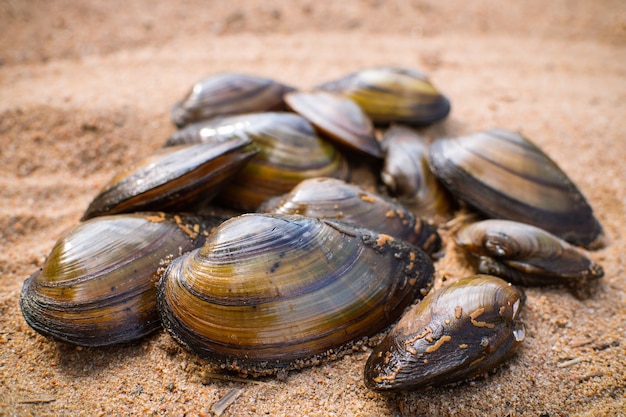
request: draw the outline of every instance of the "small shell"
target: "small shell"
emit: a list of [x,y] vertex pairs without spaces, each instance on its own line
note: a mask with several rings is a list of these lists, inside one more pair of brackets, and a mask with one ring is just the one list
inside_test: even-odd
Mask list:
[[519,290],[499,278],[485,275],[477,275],[459,280],[427,296],[418,304],[411,307],[380,344],[374,349],[365,366],[365,384],[373,390],[412,390],[453,383],[479,375],[493,369],[516,352],[524,338],[524,329],[518,317],[524,297]]
[[271,199],[259,208],[260,212],[283,214],[298,214],[317,218],[336,219],[378,232],[390,235],[397,239],[404,240],[421,248],[430,255],[437,251],[441,248],[441,239],[437,232],[436,228],[426,222],[401,205],[376,194],[368,192],[357,186],[338,179],[328,178],[316,178],[303,181],[294,188],[289,194]]
[[98,216],[137,211],[151,210],[156,211],[189,210],[193,204],[210,200],[256,154],[257,150],[250,146],[253,141],[243,138],[234,138],[220,142],[179,146],[160,149],[117,175],[103,188],[90,204],[82,218],[84,220]]
[[25,280],[20,298],[20,306],[26,322],[35,330],[43,335],[79,345],[92,346],[108,345],[137,339],[159,328],[160,321],[156,305],[156,285],[158,270],[165,267],[170,260],[204,243],[204,232],[208,226],[199,219],[191,217],[169,216],[162,213],[144,213],[98,217],[79,224],[61,237],[56,243],[41,269]]
[[372,120],[376,124],[403,123],[413,125],[427,125],[438,121],[446,117],[450,111],[450,101],[440,93],[424,75],[414,70],[402,68],[379,67],[364,70],[350,74],[338,80],[319,85],[318,89],[340,93],[354,100]]
[[377,334],[397,319],[405,308],[430,285],[434,269],[431,259],[419,249],[385,235],[380,235],[339,222],[296,216],[247,214],[227,220],[211,234],[204,247],[172,262],[159,285],[159,307],[164,325],[177,340],[193,351],[218,363],[225,368],[256,374],[269,374],[281,369],[294,369],[312,365],[346,350],[352,343]]
[[353,100],[338,94],[321,91],[314,92],[290,92],[285,97],[285,101],[290,108],[310,121],[313,126],[325,136],[339,144],[357,151],[363,152],[376,158],[382,158],[380,145],[374,134],[374,128],[371,120]]
[[448,192],[431,171],[428,164],[429,144],[424,137],[411,128],[399,125],[394,125],[385,132],[382,142],[382,146],[385,154],[384,165],[381,175],[382,180],[393,195],[419,215],[431,217],[445,215],[451,212],[453,205],[452,199]]
[[602,277],[604,273],[601,266],[592,261],[571,245],[559,238],[534,226],[511,221],[499,220],[485,220],[461,228],[456,234],[456,242],[478,260],[478,272],[499,276],[513,283],[525,285],[580,284]]
[[203,79],[194,84],[192,88],[183,99],[175,104],[172,110],[172,120],[178,127],[203,120],[207,120],[216,116],[266,111],[281,110],[285,107],[283,100],[283,95],[294,88],[270,79],[238,73],[221,73]]
[[518,221],[539,227],[572,243],[592,247],[602,234],[602,227],[593,214],[592,208],[572,181],[545,153],[527,139],[516,133],[504,130],[491,130],[462,137],[436,140],[430,147],[430,164],[434,174],[445,184],[454,195],[490,217]]

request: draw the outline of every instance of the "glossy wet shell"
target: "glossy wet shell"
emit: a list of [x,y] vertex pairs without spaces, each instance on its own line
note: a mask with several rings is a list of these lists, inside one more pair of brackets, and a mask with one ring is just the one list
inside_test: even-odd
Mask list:
[[92,201],[83,216],[82,220],[104,215],[141,211],[171,211],[182,210],[189,211],[196,203],[210,201],[258,151],[251,146],[252,140],[243,138],[231,138],[220,142],[191,145],[185,145],[161,149],[151,154],[115,176]]
[[524,339],[524,329],[518,317],[524,297],[519,290],[499,278],[485,275],[479,275],[461,279],[427,296],[418,304],[408,310],[381,343],[374,349],[365,366],[365,384],[373,390],[412,390],[455,383],[489,371],[514,354]]
[[502,220],[486,220],[465,226],[458,231],[455,236],[457,244],[465,249],[476,261],[479,272],[499,276],[511,282],[524,285],[579,284],[602,277],[604,273],[602,267],[591,260],[580,251],[561,239],[539,228],[521,223]]
[[419,215],[433,217],[438,215],[442,216],[450,213],[453,207],[453,201],[448,192],[431,171],[428,163],[429,151],[429,144],[426,138],[413,129],[399,125],[391,126],[385,133],[382,142],[382,146],[384,153],[384,164],[381,174],[381,178],[391,194],[397,198]]
[[475,208],[493,218],[512,220],[533,225],[552,233],[572,243],[584,246],[593,246],[602,234],[602,229],[586,199],[564,172],[543,152],[527,139],[516,133],[504,130],[491,130],[462,137],[436,140],[430,147],[430,162],[433,172],[450,190],[457,197],[465,201]]
[[413,125],[425,125],[433,123],[446,117],[450,111],[450,101],[440,93],[424,75],[417,71],[404,68],[380,67],[362,70],[345,76],[337,80],[325,83],[316,88],[323,90],[340,93],[355,101],[372,120],[376,124],[402,123]]
[[419,247],[431,255],[441,248],[441,239],[437,232],[436,228],[417,216],[401,205],[374,193],[367,192],[357,185],[347,183],[341,180],[329,178],[317,178],[303,181],[288,194],[271,200],[262,205],[258,211],[282,214],[298,214],[316,218],[336,219],[392,236],[397,239],[404,240]]
[[340,223],[299,216],[248,214],[225,221],[210,237],[204,247],[174,261],[159,284],[159,305],[164,325],[176,339],[193,351],[220,364],[225,368],[256,374],[273,373],[280,369],[292,369],[311,365],[345,350],[351,343],[376,334],[396,320],[410,303],[429,287],[433,272],[432,261],[420,249],[389,237]]
[[204,240],[205,224],[195,217],[165,216],[162,212],[98,217],[79,224],[60,238],[52,249],[41,270],[36,272],[24,282],[20,298],[20,306],[27,323],[40,334],[79,345],[92,346],[108,345],[137,339],[159,328],[160,321],[156,306],[156,291],[157,271],[174,258],[202,244]]
[[327,137],[339,144],[354,150],[367,154],[376,158],[382,158],[380,145],[374,134],[374,128],[371,120],[353,100],[339,94],[321,91],[313,92],[291,92],[285,96],[285,101],[288,106],[311,122],[315,128]]
[[271,79],[239,73],[221,73],[203,79],[195,83],[185,97],[173,106],[171,114],[173,122],[179,127],[218,116],[254,112],[260,112],[284,109],[283,95],[294,88]]

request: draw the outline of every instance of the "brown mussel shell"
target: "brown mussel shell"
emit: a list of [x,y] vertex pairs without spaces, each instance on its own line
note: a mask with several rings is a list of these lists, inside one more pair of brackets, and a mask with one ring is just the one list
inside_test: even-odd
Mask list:
[[225,368],[253,374],[266,374],[313,365],[343,352],[353,343],[375,335],[395,321],[410,303],[430,286],[434,269],[431,259],[418,248],[393,238],[339,222],[299,216],[256,214],[246,214],[223,222],[208,238],[205,246],[172,262],[159,283],[158,301],[164,327],[181,343],[202,357],[208,358]]
[[379,67],[362,70],[345,76],[337,80],[325,83],[316,88],[323,90],[340,93],[354,100],[372,120],[376,124],[383,125],[396,122],[412,125],[428,125],[443,119],[450,113],[450,101],[438,91],[430,81],[421,73],[411,69],[387,67]]
[[332,145],[319,137],[310,123],[300,115],[283,112],[269,112],[225,117],[184,128],[169,139],[167,144],[180,143],[198,143],[225,139],[231,137],[251,139],[260,153],[253,157],[216,199],[221,204],[231,208],[246,211],[254,211],[267,199],[287,193],[301,181],[309,178],[328,177],[347,179],[349,175],[348,163],[340,152]]
[[456,242],[477,260],[477,268],[479,272],[501,277],[515,284],[528,285],[583,284],[588,281],[601,278],[604,273],[602,267],[590,259],[577,249],[563,240],[539,228],[527,224],[503,220],[485,220],[462,227],[455,235]]
[[258,151],[251,146],[252,140],[243,138],[232,138],[219,142],[177,146],[160,149],[115,176],[92,201],[83,216],[82,220],[104,215],[141,211],[174,211],[179,210],[188,211],[194,204],[207,201],[214,197],[218,192]]
[[58,240],[41,269],[25,280],[20,298],[20,306],[26,322],[35,330],[45,336],[83,346],[101,346],[135,340],[159,328],[160,320],[156,305],[156,283],[159,269],[164,267],[174,258],[204,243],[206,225],[203,220],[189,216],[172,216],[161,213],[143,213],[98,217],[79,224],[70,230]]
[[516,221],[536,226],[575,244],[590,247],[598,240],[602,233],[602,228],[586,199],[564,172],[540,149],[524,137],[514,132],[499,129],[481,132],[461,137],[436,140],[430,147],[430,164],[434,173],[449,189],[454,195],[490,217]]
[[347,183],[339,179],[327,178],[316,178],[303,181],[286,195],[269,200],[259,208],[260,212],[283,214],[297,214],[313,217],[329,219],[336,219],[378,232],[387,234],[397,239],[404,240],[422,249],[431,256],[441,248],[441,239],[435,227],[415,215],[403,206],[375,193],[367,192],[357,185]]
[[413,129],[400,125],[394,125],[385,132],[382,141],[382,146],[384,153],[384,164],[381,174],[381,179],[391,194],[396,197],[404,204],[420,215],[430,217],[443,216],[451,212],[453,208],[453,201],[447,190],[432,173],[428,164],[429,144],[426,138]]
[[372,121],[354,101],[340,94],[322,91],[312,92],[292,92],[287,94],[284,99],[287,105],[294,111],[309,120],[313,126],[325,136],[339,144],[354,150],[368,154],[376,158],[382,158],[381,146],[375,136]]
[[461,279],[427,296],[418,304],[411,307],[380,344],[374,349],[365,366],[365,384],[371,389],[383,391],[412,390],[449,384],[468,379],[493,369],[516,352],[524,338],[524,328],[518,318],[524,295],[516,288],[499,278],[486,275],[477,275]]
[[210,119],[217,116],[255,112],[281,110],[285,108],[283,97],[285,93],[293,90],[293,88],[282,83],[266,78],[244,74],[227,72],[217,74],[203,79],[195,83],[185,97],[173,106],[171,114],[174,124],[180,127],[192,123]]

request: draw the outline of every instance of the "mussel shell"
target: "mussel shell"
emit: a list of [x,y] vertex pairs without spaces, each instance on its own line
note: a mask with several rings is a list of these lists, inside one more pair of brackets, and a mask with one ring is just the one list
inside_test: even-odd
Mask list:
[[429,144],[426,138],[413,129],[400,125],[394,125],[385,132],[382,141],[382,146],[384,153],[384,164],[381,174],[381,179],[392,195],[396,197],[416,213],[428,217],[442,216],[450,213],[453,207],[453,201],[447,190],[432,173],[428,164]]
[[98,216],[137,211],[173,211],[180,210],[189,211],[191,206],[201,201],[207,201],[214,197],[223,186],[233,178],[258,151],[251,146],[252,140],[244,138],[231,138],[220,142],[178,146],[160,149],[115,176],[100,192],[90,204],[82,218],[84,220]]
[[284,100],[290,108],[310,121],[315,128],[327,137],[342,145],[354,150],[368,154],[376,158],[382,158],[381,146],[375,136],[372,121],[354,101],[340,94],[322,91],[312,92],[293,92],[286,94]]
[[206,225],[203,220],[193,217],[169,216],[162,213],[143,213],[98,217],[79,224],[70,230],[57,241],[41,269],[25,280],[20,297],[20,306],[26,322],[35,330],[43,335],[75,344],[87,346],[101,346],[130,341],[141,337],[159,328],[160,320],[156,305],[156,283],[159,269],[164,268],[170,260],[204,243]]
[[337,80],[325,83],[317,87],[318,89],[340,93],[354,100],[372,120],[376,124],[403,123],[413,125],[427,125],[438,121],[446,117],[450,111],[450,101],[438,91],[430,81],[421,73],[411,69],[387,67],[379,67],[362,70],[345,76]]
[[[331,177],[347,180],[349,175],[349,167],[344,157],[332,144],[321,139],[308,121],[299,115],[288,113],[263,113],[254,115],[244,115],[236,119],[229,119],[229,125],[247,124],[245,132],[253,141],[259,152],[235,177],[232,182],[219,195],[216,200],[229,207],[242,210],[254,211],[267,199],[287,193],[303,180],[318,177]],[[238,135],[243,133],[234,128]]]
[[574,247],[558,237],[531,225],[505,220],[485,220],[465,226],[457,231],[455,237],[457,243],[477,259],[478,272],[499,276],[515,284],[530,285],[573,284],[583,284],[588,281],[601,278],[604,274],[601,266],[594,262]]
[[380,344],[374,349],[365,366],[365,384],[373,390],[410,390],[450,384],[479,375],[494,368],[516,352],[524,338],[524,328],[518,318],[524,295],[516,288],[499,278],[486,275],[477,275],[461,279],[427,296],[418,304],[411,307]]
[[397,239],[404,240],[419,247],[431,255],[441,248],[441,239],[436,228],[417,216],[400,204],[392,201],[374,193],[368,192],[357,185],[347,183],[342,180],[330,178],[316,178],[303,181],[286,195],[269,200],[259,208],[260,212],[283,214],[297,214],[313,217],[329,219],[335,219],[390,235]]
[[461,137],[435,140],[430,149],[430,164],[434,173],[449,189],[454,195],[490,217],[511,220],[534,225],[577,245],[592,246],[602,233],[602,229],[586,199],[564,172],[542,151],[527,139],[516,133],[500,129],[481,132]]
[[244,74],[227,72],[217,74],[203,79],[195,83],[185,97],[173,106],[171,114],[173,122],[179,127],[192,123],[222,115],[281,110],[285,108],[283,97],[285,93],[294,90],[289,86],[271,79]]
[[376,334],[396,320],[405,308],[430,285],[434,269],[431,259],[418,248],[390,237],[338,222],[300,216],[248,214],[227,220],[211,234],[204,247],[172,262],[159,284],[158,302],[164,325],[177,340],[201,356],[211,359],[225,368],[256,374],[269,374],[281,369],[293,369],[311,365],[345,350],[351,343]]

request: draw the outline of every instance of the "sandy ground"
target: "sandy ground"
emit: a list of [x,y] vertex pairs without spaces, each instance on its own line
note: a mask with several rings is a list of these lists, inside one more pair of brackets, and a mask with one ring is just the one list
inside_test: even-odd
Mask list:
[[[323,3],[305,0],[206,2],[202,1],[128,2],[0,0],[0,397],[0,415],[210,415],[212,404],[234,389],[237,396],[224,415],[449,416],[603,416],[626,415],[626,270],[626,209],[626,5],[621,1],[525,1],[498,8],[490,1],[369,0]],[[606,247],[589,255],[603,265],[606,274],[599,284],[579,295],[562,288],[529,289],[523,317],[528,334],[520,353],[496,373],[456,387],[392,395],[373,393],[363,386],[362,371],[367,351],[325,365],[254,383],[213,379],[210,364],[182,350],[163,331],[132,345],[106,348],[79,348],[50,341],[30,330],[19,313],[18,298],[23,280],[40,266],[62,231],[75,224],[102,184],[122,167],[159,147],[174,129],[169,120],[169,107],[199,78],[222,70],[243,71],[273,77],[302,88],[372,65],[398,65],[424,70],[454,103],[450,118],[427,132],[435,137],[498,127],[522,131],[554,158],[586,194],[606,232]],[[450,246],[445,258],[436,267],[453,279],[470,273]]]

